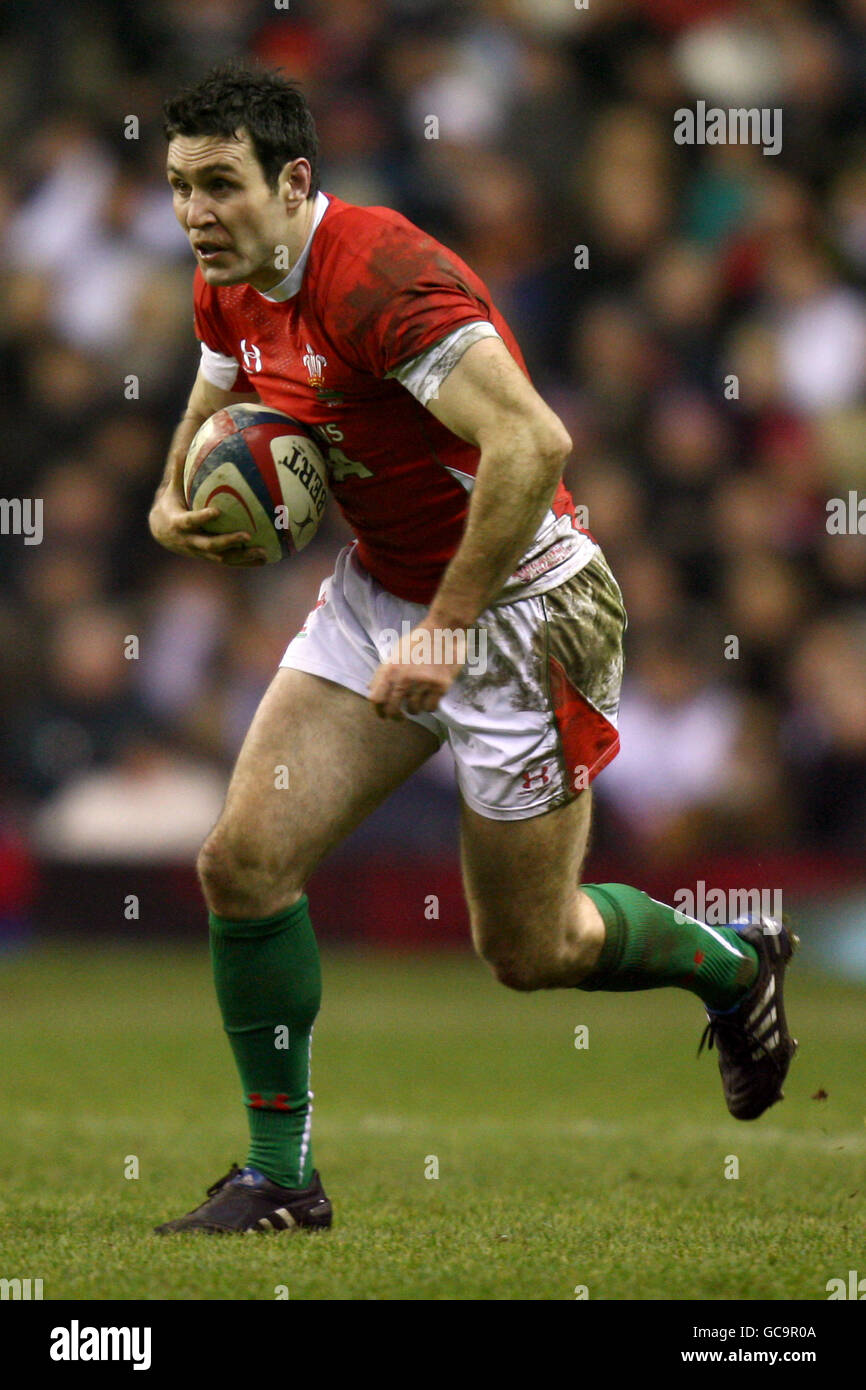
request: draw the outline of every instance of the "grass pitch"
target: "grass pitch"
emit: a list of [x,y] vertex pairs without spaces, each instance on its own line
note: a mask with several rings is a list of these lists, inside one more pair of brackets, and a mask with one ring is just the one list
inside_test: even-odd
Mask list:
[[359,954],[324,955],[325,1000],[314,1037],[314,1153],[335,1208],[335,1228],[326,1235],[156,1238],[150,1227],[203,1201],[205,1187],[245,1155],[246,1128],[233,1066],[211,991],[207,952],[160,945],[150,949],[44,948],[22,958],[0,959],[3,1128],[0,1138],[0,1277],[43,1278],[45,1299],[275,1299],[493,1299],[572,1300],[583,1285],[590,1299],[826,1299],[826,1281],[863,1266],[866,1196],[866,989],[825,980],[793,965],[787,1011],[802,1046],[786,1085],[787,1099],[757,1122],[742,1125],[727,1116],[713,1054],[694,1058],[704,1015],[696,998],[670,989],[646,994],[509,993],[469,956],[412,958]]

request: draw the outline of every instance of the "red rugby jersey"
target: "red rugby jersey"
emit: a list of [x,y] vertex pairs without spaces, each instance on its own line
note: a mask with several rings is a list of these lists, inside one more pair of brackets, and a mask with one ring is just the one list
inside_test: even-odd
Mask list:
[[[460,541],[480,451],[450,432],[401,383],[387,375],[465,324],[485,319],[495,327],[524,373],[527,369],[516,341],[479,277],[459,258],[392,209],[350,205],[329,194],[328,206],[312,237],[298,293],[279,302],[248,286],[209,287],[197,268],[194,289],[196,333],[207,347],[241,363],[231,390],[257,393],[263,402],[288,414],[313,429],[327,459],[331,492],[357,538],[359,560],[384,587],[397,596],[427,605]],[[537,592],[556,584],[585,564],[595,544],[576,526],[570,495],[562,484],[533,544],[503,592]],[[462,474],[468,484],[457,481],[448,468]]]

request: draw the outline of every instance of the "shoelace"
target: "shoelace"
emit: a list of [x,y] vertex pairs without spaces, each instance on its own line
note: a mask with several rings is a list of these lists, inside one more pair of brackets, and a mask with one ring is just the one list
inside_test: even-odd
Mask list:
[[712,1051],[716,1044],[717,1035],[720,1031],[718,1022],[713,1020],[709,1020],[706,1025],[700,1039],[698,1050],[696,1055],[700,1057],[706,1045],[708,1051]]
[[708,1052],[718,1045],[720,1041],[726,1042],[727,1048],[736,1062],[752,1062],[752,1049],[758,1047],[767,1059],[773,1064],[777,1071],[781,1073],[781,1067],[778,1061],[754,1035],[753,1031],[746,1025],[741,1025],[722,1019],[713,1019],[708,1021],[700,1040],[697,1056],[700,1056],[706,1044]]
[[210,1197],[215,1195],[237,1175],[243,1170],[234,1162],[229,1172],[207,1189],[207,1196]]

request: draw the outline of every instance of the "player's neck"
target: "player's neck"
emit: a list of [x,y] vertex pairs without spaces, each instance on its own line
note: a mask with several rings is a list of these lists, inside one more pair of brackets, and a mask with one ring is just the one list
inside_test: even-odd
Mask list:
[[275,248],[276,252],[281,249],[288,251],[287,264],[277,263],[276,254],[273,262],[268,263],[246,282],[262,294],[272,290],[284,280],[298,262],[308,242],[315,217],[317,199],[315,195],[309,198],[298,208],[289,225],[289,232],[282,247]]

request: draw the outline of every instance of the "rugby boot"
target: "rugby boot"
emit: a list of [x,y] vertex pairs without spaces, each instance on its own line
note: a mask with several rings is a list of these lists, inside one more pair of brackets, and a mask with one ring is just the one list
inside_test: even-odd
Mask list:
[[708,1022],[699,1046],[698,1056],[706,1043],[717,1048],[719,1068],[728,1109],[733,1117],[743,1120],[756,1119],[769,1107],[783,1098],[782,1086],[798,1044],[788,1031],[783,1002],[784,974],[799,941],[781,922],[762,915],[729,924],[758,952],[759,968],[756,981],[740,1004],[733,1010],[721,1012],[706,1009]]
[[207,1190],[207,1200],[188,1214],[154,1228],[155,1233],[162,1235],[188,1231],[215,1233],[281,1232],[298,1229],[323,1230],[332,1225],[332,1208],[322,1186],[318,1172],[314,1170],[311,1183],[304,1189],[282,1188],[252,1167],[241,1168],[233,1164],[229,1172]]

